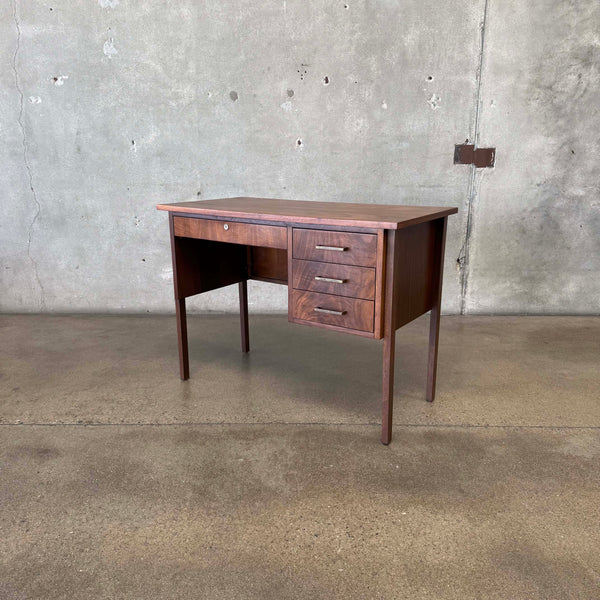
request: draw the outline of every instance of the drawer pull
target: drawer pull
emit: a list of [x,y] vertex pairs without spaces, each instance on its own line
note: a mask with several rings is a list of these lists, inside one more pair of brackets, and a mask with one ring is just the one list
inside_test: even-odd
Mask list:
[[340,251],[344,251],[348,249],[344,247],[340,247],[321,245],[317,245],[316,244],[315,249],[321,250]]
[[324,282],[335,283],[343,284],[347,281],[344,279],[338,279],[319,276],[315,276],[314,279],[316,281],[320,281]]
[[319,307],[315,307],[313,310],[320,313],[331,314],[339,316],[343,316],[347,312],[345,311],[338,311]]

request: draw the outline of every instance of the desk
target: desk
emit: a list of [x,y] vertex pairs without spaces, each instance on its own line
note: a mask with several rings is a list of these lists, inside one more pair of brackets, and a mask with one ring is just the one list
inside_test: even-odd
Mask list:
[[457,212],[457,208],[314,202],[239,197],[158,205],[158,209],[168,211],[169,217],[181,380],[189,379],[189,366],[185,298],[232,284],[239,284],[242,351],[249,352],[247,280],[254,279],[288,286],[288,318],[290,322],[383,340],[382,444],[390,444],[392,432],[395,330],[431,310],[426,400],[432,402],[435,394],[443,267],[447,217]]

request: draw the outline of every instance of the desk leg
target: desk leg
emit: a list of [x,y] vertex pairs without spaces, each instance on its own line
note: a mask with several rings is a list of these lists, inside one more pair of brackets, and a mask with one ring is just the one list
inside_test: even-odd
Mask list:
[[386,234],[385,253],[385,262],[383,322],[384,337],[383,352],[383,375],[382,398],[382,421],[381,442],[386,445],[391,442],[392,431],[394,373],[395,343],[395,334],[396,328],[395,319],[397,299],[393,296],[396,288],[396,269],[397,235],[395,230],[387,230]]
[[176,299],[176,311],[177,327],[180,370],[180,376],[183,381],[189,379],[189,369],[188,346],[187,332],[186,309],[185,298],[180,299]]
[[381,442],[386,445],[391,442],[392,432],[393,402],[394,374],[395,344],[395,330],[392,329],[385,333],[383,351],[383,383],[382,406],[382,425]]
[[440,310],[440,306],[437,305],[432,308],[430,318],[429,350],[426,399],[429,402],[433,402],[435,395],[437,368],[437,360],[439,340]]
[[241,337],[241,345],[243,353],[249,353],[249,334],[248,311],[247,284],[247,280],[243,281],[239,282],[239,291],[240,313]]
[[438,220],[436,224],[435,255],[435,264],[433,276],[433,305],[431,310],[430,319],[429,349],[427,383],[426,400],[431,403],[435,397],[439,334],[439,330],[441,314],[441,302],[446,231],[447,217]]

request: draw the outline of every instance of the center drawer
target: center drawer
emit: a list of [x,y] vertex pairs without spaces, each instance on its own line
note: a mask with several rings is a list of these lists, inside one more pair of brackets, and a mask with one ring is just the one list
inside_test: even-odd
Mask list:
[[187,237],[254,246],[258,246],[283,249],[287,248],[287,227],[251,223],[183,217],[173,217],[174,236]]
[[293,258],[314,261],[330,262],[334,263],[367,267],[376,267],[377,236],[372,234],[293,228]]
[[304,290],[371,300],[375,298],[375,269],[325,262],[318,262],[293,259],[293,288]]

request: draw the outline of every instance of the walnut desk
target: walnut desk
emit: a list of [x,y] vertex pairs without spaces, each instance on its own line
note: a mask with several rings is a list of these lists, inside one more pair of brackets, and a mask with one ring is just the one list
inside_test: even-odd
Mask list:
[[315,202],[239,197],[158,205],[157,209],[169,211],[169,217],[181,379],[189,379],[189,369],[185,298],[235,283],[239,283],[242,351],[249,352],[247,279],[256,279],[288,286],[288,318],[290,322],[383,340],[383,376],[382,443],[391,442],[392,424],[395,330],[431,310],[426,400],[433,401],[435,392],[443,266],[447,216],[457,212],[456,208]]

